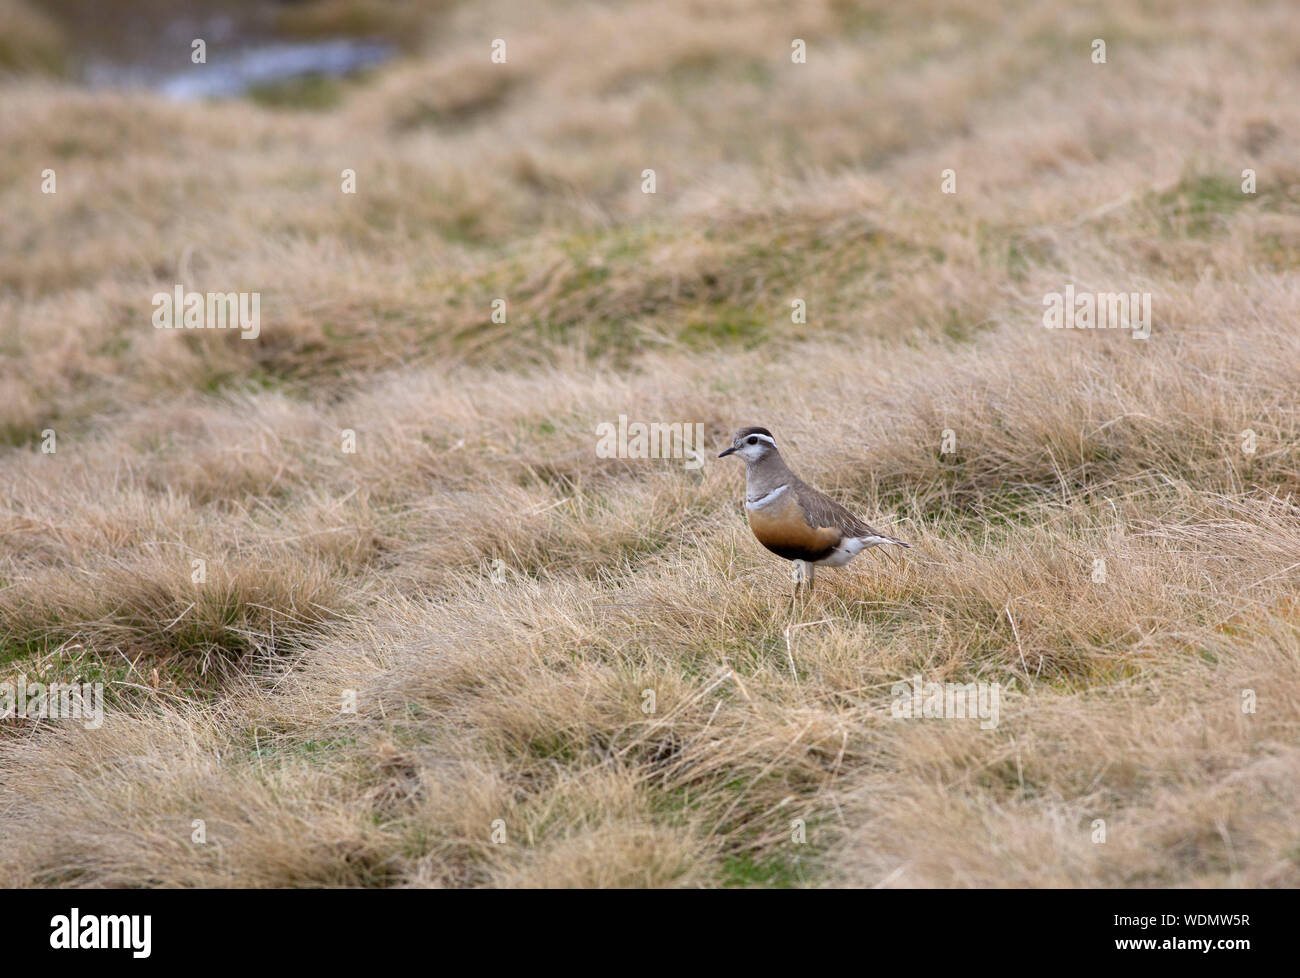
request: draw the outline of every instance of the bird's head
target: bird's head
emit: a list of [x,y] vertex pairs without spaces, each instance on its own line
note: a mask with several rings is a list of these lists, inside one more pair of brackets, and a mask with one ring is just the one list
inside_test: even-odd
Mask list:
[[739,429],[734,435],[732,445],[719,454],[719,458],[734,454],[744,459],[747,464],[752,464],[768,456],[777,454],[774,438],[767,428],[752,426]]

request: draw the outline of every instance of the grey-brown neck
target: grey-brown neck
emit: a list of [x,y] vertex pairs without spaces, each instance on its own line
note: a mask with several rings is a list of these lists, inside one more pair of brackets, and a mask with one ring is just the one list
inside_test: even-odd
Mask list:
[[794,482],[796,478],[776,449],[772,447],[758,459],[746,462],[746,502],[753,502],[767,496],[777,490]]

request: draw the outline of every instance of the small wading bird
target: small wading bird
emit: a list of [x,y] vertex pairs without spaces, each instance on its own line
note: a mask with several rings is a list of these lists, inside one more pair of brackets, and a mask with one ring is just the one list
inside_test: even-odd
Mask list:
[[859,553],[877,545],[911,546],[878,530],[861,521],[845,508],[795,476],[783,460],[769,431],[761,427],[744,427],[736,432],[731,447],[720,453],[719,458],[735,454],[746,461],[746,509],[750,526],[756,538],[765,548],[783,558],[796,562],[795,595],[802,579],[811,592],[816,565],[843,567]]

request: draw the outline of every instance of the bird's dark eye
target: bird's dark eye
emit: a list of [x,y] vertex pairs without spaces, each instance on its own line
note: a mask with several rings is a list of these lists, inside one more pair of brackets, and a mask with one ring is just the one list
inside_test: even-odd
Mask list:
[[757,437],[752,436],[747,439],[747,443],[754,446],[757,442]]

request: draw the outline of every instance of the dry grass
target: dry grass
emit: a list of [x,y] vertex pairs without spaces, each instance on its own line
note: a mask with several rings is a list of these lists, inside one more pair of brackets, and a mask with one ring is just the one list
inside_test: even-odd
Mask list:
[[[418,53],[350,87],[337,109],[303,114],[236,101],[191,107],[13,77],[1,86],[0,233],[0,678],[100,678],[109,685],[105,726],[6,721],[0,727],[0,885],[193,886],[1300,886],[1300,402],[1300,45],[1290,5],[1209,3],[971,3],[631,3],[610,7],[438,3],[391,25]],[[595,425],[618,418],[704,423],[712,446],[742,423],[767,423],[800,474],[914,544],[913,551],[822,574],[807,605],[791,610],[786,569],[758,547],[742,521],[738,466],[597,458]],[[148,297],[181,275],[191,289],[262,291],[262,337],[154,331]],[[1012,681],[998,724],[891,719],[891,684],[916,673],[935,681]],[[1153,294],[1153,336],[1043,330],[1041,298],[1065,287]],[[294,14],[307,34],[382,16],[383,5],[329,1]],[[509,64],[490,66],[484,37],[508,38]],[[1108,65],[1088,62],[1091,38],[1108,39]],[[808,40],[809,64],[789,63],[791,38]],[[342,168],[358,171],[358,194],[338,193]],[[659,193],[638,192],[643,168],[657,168]],[[58,171],[58,194],[38,193],[43,168]],[[509,324],[491,322],[493,298],[508,298]],[[1244,168],[1258,171],[1258,195],[1239,193]],[[944,168],[957,170],[958,194],[938,192]],[[808,302],[808,324],[789,322],[794,297]]]

